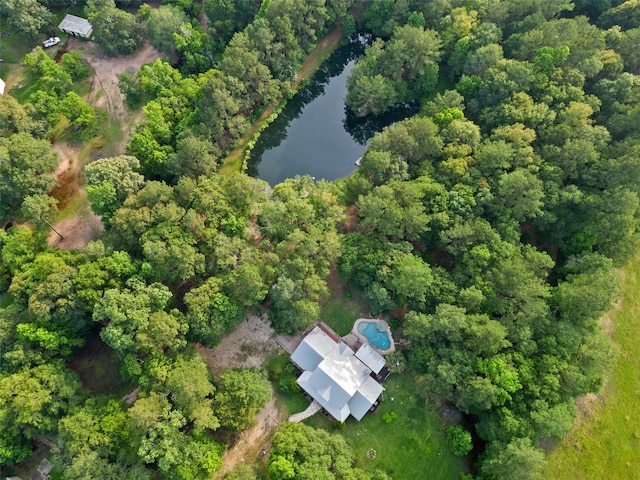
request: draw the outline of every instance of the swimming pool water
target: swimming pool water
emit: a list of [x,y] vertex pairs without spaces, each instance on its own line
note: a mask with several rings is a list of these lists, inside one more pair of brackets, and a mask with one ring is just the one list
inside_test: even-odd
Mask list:
[[361,334],[365,335],[371,345],[376,348],[383,350],[386,350],[390,348],[390,340],[388,334],[386,330],[382,332],[378,331],[377,326],[377,322],[363,322],[358,325],[358,330]]

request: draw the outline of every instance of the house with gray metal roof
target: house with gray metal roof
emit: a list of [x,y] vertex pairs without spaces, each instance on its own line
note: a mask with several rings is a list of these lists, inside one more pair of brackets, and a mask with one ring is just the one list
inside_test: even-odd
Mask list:
[[375,405],[384,388],[374,377],[384,367],[385,359],[367,345],[363,345],[355,353],[339,336],[323,323],[319,323],[303,339],[291,356],[291,361],[303,371],[297,380],[301,388],[322,406],[331,416],[340,421],[344,421],[351,415],[359,421]]
[[68,34],[85,38],[89,38],[92,32],[92,26],[90,22],[86,19],[70,14],[66,14],[62,21],[58,26],[60,30]]

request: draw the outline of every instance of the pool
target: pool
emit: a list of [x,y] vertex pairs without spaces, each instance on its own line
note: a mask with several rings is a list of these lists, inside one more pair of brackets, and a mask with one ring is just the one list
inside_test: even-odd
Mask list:
[[386,350],[390,348],[390,340],[387,331],[386,323],[372,321],[372,322],[360,322],[357,327],[358,331],[366,337],[371,346],[381,350]]

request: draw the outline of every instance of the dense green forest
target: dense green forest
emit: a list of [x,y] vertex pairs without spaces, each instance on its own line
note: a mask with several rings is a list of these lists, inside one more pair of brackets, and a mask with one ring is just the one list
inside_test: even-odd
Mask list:
[[[544,462],[543,440],[563,437],[576,417],[575,398],[601,388],[614,354],[598,320],[620,293],[616,269],[637,253],[640,198],[640,49],[640,4],[634,0],[432,0],[242,0],[168,1],[155,10],[143,3],[133,15],[131,2],[88,0],[85,9],[106,55],[131,55],[145,38],[174,62],[159,60],[119,79],[130,108],[145,112],[122,156],[97,159],[86,167],[87,194],[94,212],[102,216],[105,232],[82,251],[48,248],[46,238],[57,209],[50,192],[58,158],[49,141],[57,124],[66,122],[80,141],[94,135],[99,115],[71,87],[90,73],[78,52],[64,54],[58,64],[38,47],[23,60],[39,86],[20,103],[8,95],[0,97],[0,291],[8,291],[0,309],[0,467],[23,461],[44,438],[56,443],[57,458],[66,465],[59,478],[206,478],[220,467],[224,436],[247,429],[272,393],[263,370],[230,370],[214,379],[193,344],[214,345],[243,320],[246,310],[266,309],[275,332],[294,333],[315,322],[328,295],[327,278],[335,266],[344,280],[363,292],[372,313],[390,315],[403,332],[409,364],[424,380],[425,393],[439,397],[462,412],[476,448],[473,477],[487,479],[539,479]],[[366,29],[376,37],[349,76],[346,104],[357,116],[381,114],[398,102],[419,101],[421,112],[374,135],[355,175],[332,183],[298,176],[273,187],[240,172],[226,177],[216,173],[224,157],[265,108],[290,94],[296,71],[321,38],[336,27],[346,36]],[[388,474],[359,469],[342,438],[305,426],[284,423],[274,438],[268,469],[269,479],[387,479]],[[119,355],[125,380],[140,390],[131,407],[113,397],[90,395],[68,364],[78,350],[95,335]],[[0,9],[17,31],[29,25],[33,39],[51,20],[45,2],[4,0]],[[232,478],[258,478],[249,468]],[[208,22],[206,31],[199,23],[200,8]]]

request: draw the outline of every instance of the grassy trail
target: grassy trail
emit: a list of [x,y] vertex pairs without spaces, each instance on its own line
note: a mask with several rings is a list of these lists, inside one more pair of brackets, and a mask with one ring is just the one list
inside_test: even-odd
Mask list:
[[544,478],[548,479],[571,480],[576,478],[597,480],[606,479],[640,479],[640,295],[640,255],[625,268],[624,287],[621,309],[611,313],[615,329],[613,337],[618,353],[616,361],[609,380],[600,398],[594,400],[587,414],[581,418],[579,425],[562,440],[557,449],[550,454]]
[[[342,34],[340,28],[336,27],[334,30],[325,36],[308,56],[296,74],[296,78],[291,87],[292,92],[296,92],[302,80],[312,77],[322,64],[338,46],[342,38]],[[278,105],[283,101],[284,97],[281,97],[278,101],[268,106],[258,119],[237,143],[233,150],[227,155],[220,168],[220,173],[226,176],[241,171],[243,165],[243,161],[247,145],[254,135],[261,127],[271,114],[273,114]]]

